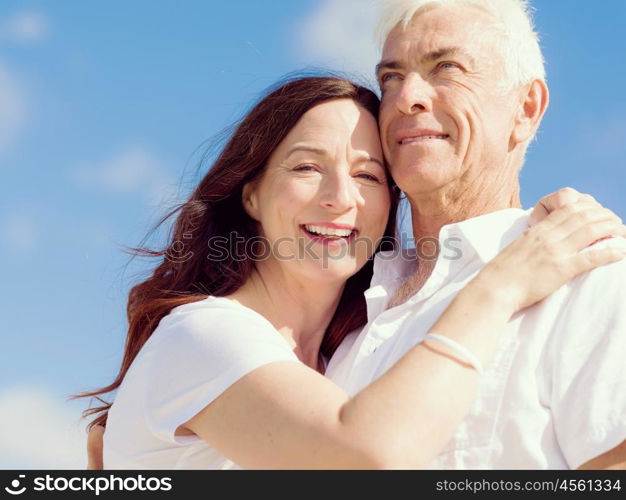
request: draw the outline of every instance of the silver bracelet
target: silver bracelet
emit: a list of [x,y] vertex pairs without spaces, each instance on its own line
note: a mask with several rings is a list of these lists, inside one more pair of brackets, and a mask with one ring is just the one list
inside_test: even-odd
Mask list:
[[452,350],[461,358],[473,367],[478,374],[482,376],[484,370],[483,365],[479,359],[468,349],[462,345],[448,337],[433,333],[430,333],[425,336],[423,340],[431,340],[442,344],[448,347]]

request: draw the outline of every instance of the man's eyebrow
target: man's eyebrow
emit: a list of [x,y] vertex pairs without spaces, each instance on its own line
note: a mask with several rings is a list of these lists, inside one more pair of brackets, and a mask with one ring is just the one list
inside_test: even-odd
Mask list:
[[[433,62],[448,57],[460,56],[468,59],[473,65],[475,62],[474,58],[466,51],[460,47],[451,46],[453,47],[446,47],[429,52],[422,56],[420,63],[424,63]],[[399,62],[394,60],[382,60],[376,67],[376,75],[379,75],[382,70],[395,70],[402,69],[403,65]]]
[[432,51],[426,54],[422,58],[422,62],[431,62],[449,57],[460,56],[469,59],[471,63],[475,62],[473,57],[466,51],[460,47],[452,46],[450,47],[446,47]]
[[376,65],[375,72],[376,75],[379,75],[382,70],[385,69],[392,70],[396,69],[400,69],[403,67],[402,66],[399,62],[391,60],[382,60],[381,62]]

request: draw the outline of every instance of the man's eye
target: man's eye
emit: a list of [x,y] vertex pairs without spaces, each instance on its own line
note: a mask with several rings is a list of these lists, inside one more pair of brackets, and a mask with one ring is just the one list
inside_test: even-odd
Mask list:
[[400,77],[401,76],[397,73],[386,73],[381,76],[381,83],[385,83],[389,81],[399,79]]
[[443,62],[442,62],[437,66],[441,69],[459,69],[459,67],[456,63],[447,61]]

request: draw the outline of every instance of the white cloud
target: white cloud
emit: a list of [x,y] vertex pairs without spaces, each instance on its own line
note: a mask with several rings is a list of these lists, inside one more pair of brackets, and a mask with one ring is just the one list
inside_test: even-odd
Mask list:
[[14,252],[29,252],[35,249],[39,240],[37,225],[31,217],[22,213],[8,213],[3,215],[0,235],[5,247]]
[[296,57],[300,63],[315,65],[358,74],[372,81],[375,67],[379,57],[379,52],[375,37],[378,9],[377,0],[321,0],[317,9],[309,14],[302,22],[297,24],[295,34],[300,43],[295,45]]
[[156,156],[140,146],[131,146],[98,165],[88,167],[84,166],[74,169],[70,174],[75,183],[80,187],[87,189],[94,189],[115,194],[131,194],[144,193],[152,202],[157,203],[170,200],[175,194],[175,183],[168,174],[166,168]]
[[25,469],[42,469],[61,468],[84,469],[86,465],[86,435],[84,429],[84,423],[80,423],[80,410],[73,410],[69,404],[41,388],[27,386],[6,388],[0,392],[0,468]]
[[5,153],[15,142],[25,123],[26,117],[26,99],[21,85],[17,79],[9,70],[4,63],[0,60],[0,154]]
[[39,42],[47,35],[49,23],[46,17],[42,12],[35,10],[25,10],[15,14],[3,22],[0,28],[0,33],[1,37],[17,43],[28,44]]

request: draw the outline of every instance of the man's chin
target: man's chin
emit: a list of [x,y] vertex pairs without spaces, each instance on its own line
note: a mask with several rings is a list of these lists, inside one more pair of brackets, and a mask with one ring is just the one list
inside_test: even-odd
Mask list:
[[454,174],[447,168],[442,167],[439,162],[428,162],[421,160],[407,165],[391,168],[391,174],[398,187],[407,194],[412,193],[426,193],[440,189],[454,180]]

